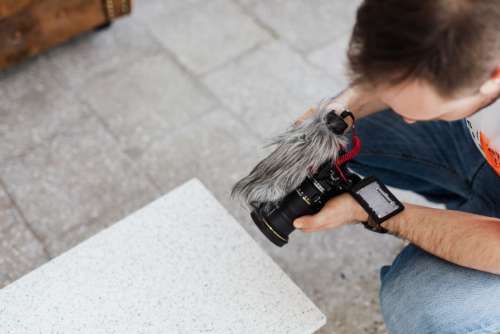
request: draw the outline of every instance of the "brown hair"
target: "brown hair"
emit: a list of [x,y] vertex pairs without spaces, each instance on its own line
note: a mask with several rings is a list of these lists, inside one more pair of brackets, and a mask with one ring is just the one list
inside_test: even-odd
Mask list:
[[349,67],[349,75],[353,83],[364,82],[374,84],[383,83],[396,84],[408,79],[419,79],[429,82],[445,97],[485,82],[498,64],[493,62],[500,60],[500,0],[365,0],[357,11],[356,23],[352,32],[348,53]]

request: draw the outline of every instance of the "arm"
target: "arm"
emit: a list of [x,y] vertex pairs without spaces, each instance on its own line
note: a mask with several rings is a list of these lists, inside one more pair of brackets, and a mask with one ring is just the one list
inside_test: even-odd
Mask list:
[[[500,275],[500,219],[493,218],[459,211],[436,209],[405,203],[405,210],[381,224],[392,234],[409,241],[430,253],[455,264]],[[331,199],[320,212],[314,215],[301,217],[294,221],[295,226],[307,232],[313,232],[367,220],[368,215],[360,205],[348,194],[344,194]]]
[[382,224],[392,234],[410,241],[428,252],[455,264],[500,275],[500,219],[483,216],[459,211],[429,208],[405,203],[406,209],[400,214],[393,217]]
[[[410,241],[428,252],[455,264],[500,275],[500,220],[498,219],[457,211],[434,209],[405,203],[406,208],[403,212],[384,222],[383,226],[396,236]],[[367,214],[350,195],[345,194],[331,199],[320,212],[312,216],[305,216],[295,220],[294,225],[307,232],[317,231],[342,225],[348,223],[354,223],[367,220]],[[335,102],[348,106],[358,119],[387,108],[369,89],[358,87],[349,87],[335,98]],[[316,111],[312,108],[300,118],[298,122],[312,115]]]
[[[386,109],[387,105],[380,101],[377,96],[372,93],[373,89],[362,86],[351,86],[342,91],[334,100],[335,103],[338,103],[348,107],[357,119],[361,118],[376,112]],[[296,120],[295,124],[299,124],[305,119],[313,115],[316,111],[316,107],[312,107],[308,110]]]

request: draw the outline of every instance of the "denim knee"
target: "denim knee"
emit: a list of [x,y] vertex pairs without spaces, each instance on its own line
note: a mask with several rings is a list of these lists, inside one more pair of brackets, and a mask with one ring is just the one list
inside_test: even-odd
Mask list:
[[381,279],[380,302],[386,326],[391,334],[434,333],[449,334],[470,333],[479,334],[500,332],[500,276],[458,266],[434,256],[413,245],[409,245],[398,255],[391,266],[382,268],[380,274]]

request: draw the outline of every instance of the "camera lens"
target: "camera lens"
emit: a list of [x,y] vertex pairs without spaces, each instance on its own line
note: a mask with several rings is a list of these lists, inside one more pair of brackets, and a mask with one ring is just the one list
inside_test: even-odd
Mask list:
[[276,245],[280,247],[284,245],[288,242],[288,237],[295,229],[292,222],[297,218],[305,215],[317,213],[320,209],[321,197],[323,193],[323,189],[317,189],[322,186],[313,179],[307,178],[297,189],[286,196],[276,209],[267,214],[258,209],[254,210],[251,214],[252,219],[267,238]]
[[272,242],[276,245],[280,247],[284,246],[288,241],[288,235],[285,235],[277,231],[276,227],[274,227],[269,223],[265,217],[256,211],[252,211],[251,216],[253,220],[263,234]]

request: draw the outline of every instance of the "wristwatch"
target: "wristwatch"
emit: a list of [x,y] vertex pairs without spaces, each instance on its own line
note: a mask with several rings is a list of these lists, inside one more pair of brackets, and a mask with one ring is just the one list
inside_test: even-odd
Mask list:
[[381,226],[382,223],[392,217],[404,210],[404,206],[387,188],[383,183],[373,176],[370,176],[363,179],[359,182],[350,187],[349,192],[353,197],[364,209],[368,213],[369,217],[367,221],[362,223],[366,228],[375,232],[382,233],[386,233],[389,231]]

